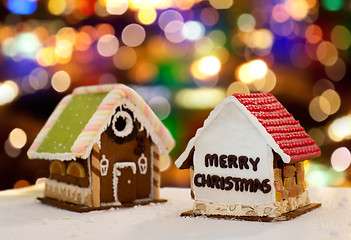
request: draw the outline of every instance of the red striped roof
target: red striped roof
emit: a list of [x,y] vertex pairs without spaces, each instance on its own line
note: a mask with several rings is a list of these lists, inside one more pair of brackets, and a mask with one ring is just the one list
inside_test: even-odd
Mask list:
[[320,149],[305,131],[303,127],[299,123],[271,93],[258,93],[256,94],[232,94],[240,103],[244,105],[251,114],[254,115],[283,151],[285,153],[291,157],[291,163],[319,156],[321,154]]

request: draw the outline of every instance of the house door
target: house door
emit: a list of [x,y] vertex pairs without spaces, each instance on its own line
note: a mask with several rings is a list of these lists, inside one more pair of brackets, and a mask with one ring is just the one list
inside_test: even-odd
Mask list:
[[114,200],[117,202],[124,203],[132,202],[137,199],[136,198],[136,166],[134,162],[118,162],[114,164],[113,175]]

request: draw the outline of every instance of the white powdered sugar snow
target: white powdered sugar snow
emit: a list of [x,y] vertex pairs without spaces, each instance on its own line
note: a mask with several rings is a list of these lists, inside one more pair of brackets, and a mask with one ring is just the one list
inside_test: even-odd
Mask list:
[[0,239],[48,239],[52,240],[59,239],[150,239],[165,239],[169,240],[176,239],[280,239],[350,239],[351,233],[351,204],[347,204],[351,198],[351,188],[309,188],[311,202],[321,202],[322,206],[293,220],[282,222],[267,223],[257,222],[238,221],[219,219],[209,219],[204,217],[190,218],[179,217],[180,213],[192,209],[193,202],[190,198],[189,189],[171,188],[161,188],[161,197],[167,199],[168,202],[130,208],[114,209],[84,213],[77,213],[42,204],[35,198],[42,195],[43,185],[39,185],[17,190],[9,190],[0,192]]

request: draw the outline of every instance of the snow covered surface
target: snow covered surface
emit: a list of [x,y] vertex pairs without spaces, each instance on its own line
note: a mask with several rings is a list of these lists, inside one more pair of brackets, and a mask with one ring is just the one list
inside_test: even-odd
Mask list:
[[269,223],[208,219],[202,217],[194,218],[186,218],[178,217],[180,213],[191,209],[193,202],[190,198],[189,189],[171,188],[161,188],[161,197],[168,199],[167,203],[155,204],[124,209],[99,211],[84,213],[77,213],[48,206],[37,201],[36,197],[42,195],[43,185],[38,185],[18,190],[9,190],[0,192],[0,239],[88,239],[183,239],[304,239],[351,239],[351,188],[309,188],[311,202],[322,202],[322,207],[290,221],[284,222]]

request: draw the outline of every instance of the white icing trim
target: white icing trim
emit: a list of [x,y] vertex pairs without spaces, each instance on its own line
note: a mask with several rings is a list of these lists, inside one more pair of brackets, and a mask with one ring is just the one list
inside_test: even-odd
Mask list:
[[254,115],[253,115],[247,110],[245,106],[240,103],[233,95],[222,100],[210,113],[208,117],[204,122],[203,127],[199,128],[196,132],[195,136],[189,141],[187,146],[185,150],[179,157],[175,162],[175,165],[179,168],[184,162],[187,158],[191,150],[195,144],[196,139],[201,137],[203,131],[206,131],[206,128],[210,127],[211,123],[223,109],[227,104],[234,103],[245,116],[248,117],[249,121],[256,127],[259,132],[263,137],[269,146],[282,157],[282,160],[286,163],[290,163],[290,156],[284,153],[283,151],[275,141],[273,138],[266,130]]
[[102,154],[102,158],[99,163],[100,167],[100,172],[101,176],[106,176],[108,172],[109,162],[109,161],[104,154],[103,156]]
[[[134,127],[133,125],[133,121],[129,113],[125,111],[122,110],[118,112],[114,115],[111,125],[112,123],[112,129],[115,135],[119,137],[126,137],[131,133],[132,133]],[[120,116],[121,117],[126,121],[126,125],[124,129],[121,131],[117,130],[115,125],[117,120]]]
[[91,163],[91,157],[90,155],[87,161],[88,161],[88,167],[89,181],[89,188],[93,189],[92,188],[92,178]]
[[124,106],[133,112],[134,118],[136,118],[145,129],[148,137],[149,135],[156,146],[157,145],[161,154],[167,154],[168,152],[166,148],[166,146],[162,141],[162,140],[154,130],[153,126],[152,125],[148,120],[134,104],[129,100],[125,98],[124,98],[117,102],[110,115],[110,116],[107,117],[104,124],[103,123],[95,137],[90,143],[87,147],[82,156],[83,159],[88,157],[87,156],[91,153],[92,146],[100,141],[101,134],[106,130],[109,125],[111,121],[110,121],[115,111],[118,107]]
[[154,149],[153,144],[151,144],[150,149],[150,160],[151,172],[150,176],[151,180],[150,178],[151,189],[149,197],[152,199],[154,198],[154,173],[155,175],[154,168],[154,151],[153,153]]
[[62,192],[66,192],[66,197],[73,199],[76,203],[78,200],[78,196],[80,193],[81,199],[80,204],[84,205],[85,200],[89,195],[90,194],[91,196],[91,188],[85,188],[61,182],[51,179],[47,179],[46,181],[46,185],[45,185],[48,190],[54,192],[57,190],[60,195]]
[[[148,162],[147,164],[147,159],[144,154],[143,152],[142,155],[139,157],[138,162],[138,166],[140,174],[145,175],[147,172]],[[142,160],[144,160],[144,163],[142,163]]]
[[115,202],[119,202],[118,199],[118,187],[117,189],[118,181],[118,176],[121,176],[121,172],[117,169],[119,168],[122,169],[127,167],[131,167],[134,175],[135,173],[136,175],[136,166],[134,162],[118,162],[114,164],[113,169],[113,193]]

